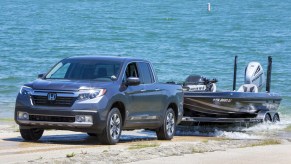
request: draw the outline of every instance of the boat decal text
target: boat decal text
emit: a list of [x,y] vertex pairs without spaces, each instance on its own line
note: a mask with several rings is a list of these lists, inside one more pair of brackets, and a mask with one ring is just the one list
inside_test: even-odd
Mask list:
[[212,100],[214,101],[212,102],[226,102],[227,103],[232,102],[232,99],[231,99],[217,98]]

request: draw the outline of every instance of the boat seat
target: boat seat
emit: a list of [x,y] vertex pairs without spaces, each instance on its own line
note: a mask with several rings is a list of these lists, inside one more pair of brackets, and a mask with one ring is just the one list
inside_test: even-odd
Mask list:
[[216,92],[217,90],[216,84],[214,83],[212,83],[211,90],[212,92]]
[[244,84],[236,91],[239,92],[253,92],[257,93],[258,91],[258,87],[256,85],[252,84]]

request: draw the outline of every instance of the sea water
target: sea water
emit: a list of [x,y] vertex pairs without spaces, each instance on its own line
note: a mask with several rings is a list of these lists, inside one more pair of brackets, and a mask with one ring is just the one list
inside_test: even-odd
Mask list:
[[[228,1],[220,0],[212,1],[198,0],[194,1],[188,0],[173,0],[163,1],[149,0],[145,1],[141,0],[108,1],[74,0],[45,1],[30,0],[26,1],[6,0],[0,0],[0,118],[13,117],[16,95],[23,84],[36,79],[37,74],[47,72],[55,63],[64,58],[71,56],[90,55],[136,57],[146,59],[152,62],[158,75],[159,81],[164,82],[170,81],[181,82],[190,74],[197,74],[219,79],[218,88],[226,90],[232,90],[233,61],[234,56],[238,55],[238,69],[237,86],[243,84],[244,69],[248,62],[257,61],[262,64],[266,72],[268,55],[273,57],[273,66],[271,91],[279,93],[284,97],[279,110],[284,121],[288,122],[291,118],[291,87],[290,83],[291,71],[291,23],[290,10],[291,2],[274,0],[267,1],[237,0]],[[208,3],[211,3],[211,11],[208,11]]]

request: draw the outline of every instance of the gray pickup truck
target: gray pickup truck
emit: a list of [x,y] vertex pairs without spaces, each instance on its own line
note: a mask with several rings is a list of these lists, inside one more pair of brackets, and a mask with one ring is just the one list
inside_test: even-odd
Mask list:
[[102,144],[116,144],[119,140],[122,130],[145,129],[155,130],[157,134],[157,138],[163,140],[168,140],[172,139],[175,132],[176,125],[181,121],[183,114],[183,95],[181,86],[173,84],[163,84],[158,82],[151,63],[145,60],[132,58],[112,57],[102,57],[85,56],[81,57],[71,57],[62,60],[58,63],[47,73],[39,75],[37,80],[22,86],[16,100],[15,113],[15,121],[19,125],[22,138],[28,141],[36,141],[40,139],[45,129],[71,130],[74,131],[85,132],[91,136],[97,136]]

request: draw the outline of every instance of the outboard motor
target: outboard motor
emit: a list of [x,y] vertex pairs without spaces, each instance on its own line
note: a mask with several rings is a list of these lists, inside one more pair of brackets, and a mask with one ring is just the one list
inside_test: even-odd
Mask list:
[[252,84],[258,87],[258,91],[262,91],[261,90],[265,84],[265,77],[263,69],[259,62],[250,62],[247,66],[245,70],[245,84]]

